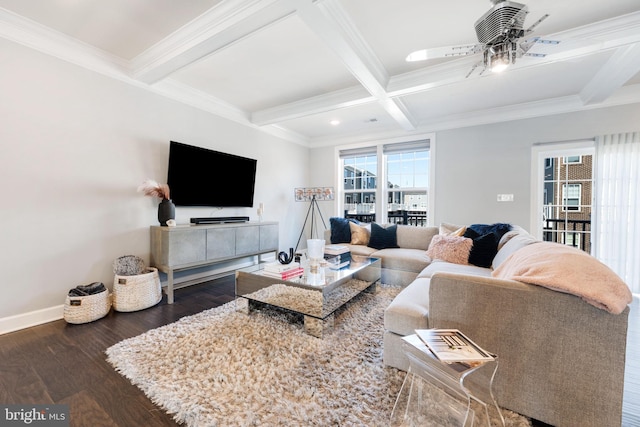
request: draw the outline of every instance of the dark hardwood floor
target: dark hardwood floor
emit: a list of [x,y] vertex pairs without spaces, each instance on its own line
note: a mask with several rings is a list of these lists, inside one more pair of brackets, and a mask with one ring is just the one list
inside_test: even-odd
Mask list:
[[[70,408],[70,425],[79,427],[126,426],[177,426],[171,417],[152,403],[141,391],[113,369],[106,359],[105,350],[115,343],[204,310],[221,305],[234,299],[234,276],[230,275],[216,280],[178,290],[174,304],[168,306],[165,295],[160,304],[145,310],[128,313],[111,311],[106,317],[94,322],[80,325],[71,325],[62,320],[53,322],[0,336],[0,404],[68,404]],[[638,323],[638,302],[634,301],[630,323],[630,333],[635,336]],[[534,421],[534,427],[543,427],[547,424]],[[627,366],[638,372],[637,366],[628,362]],[[635,348],[637,347],[635,340],[630,340]]]
[[141,391],[113,369],[106,360],[105,349],[126,338],[138,335],[148,330],[176,321],[182,317],[224,304],[234,299],[234,275],[209,282],[177,290],[175,304],[167,305],[165,295],[160,304],[148,309],[129,313],[111,311],[106,317],[95,322],[79,325],[71,325],[62,320],[53,322],[0,336],[0,401],[4,404],[68,404],[70,408],[70,425],[79,427],[94,426],[177,426],[172,418],[153,404]]

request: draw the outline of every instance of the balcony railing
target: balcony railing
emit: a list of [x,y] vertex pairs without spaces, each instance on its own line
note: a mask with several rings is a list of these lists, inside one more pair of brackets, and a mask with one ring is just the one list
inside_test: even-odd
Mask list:
[[425,211],[418,211],[398,210],[396,211],[391,211],[387,213],[389,223],[390,223],[419,226],[426,226],[427,215]]
[[[426,211],[418,211],[398,210],[396,211],[389,211],[387,214],[388,222],[392,224],[397,224],[421,226],[426,226],[427,218]],[[344,217],[350,219],[354,219],[358,221],[366,223],[375,222],[376,218],[376,213],[351,213],[347,210],[344,211]]]
[[591,249],[590,245],[591,223],[591,219],[573,219],[551,218],[544,219],[543,236],[543,241],[548,241],[565,244],[579,248],[584,251],[589,253]]

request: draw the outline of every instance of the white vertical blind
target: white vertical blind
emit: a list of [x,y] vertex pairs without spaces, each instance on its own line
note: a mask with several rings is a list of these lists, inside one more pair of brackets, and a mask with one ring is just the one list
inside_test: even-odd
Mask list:
[[640,132],[627,133],[601,136],[596,139],[596,186],[594,231],[596,234],[594,255],[618,274],[627,284],[635,294],[640,294]]

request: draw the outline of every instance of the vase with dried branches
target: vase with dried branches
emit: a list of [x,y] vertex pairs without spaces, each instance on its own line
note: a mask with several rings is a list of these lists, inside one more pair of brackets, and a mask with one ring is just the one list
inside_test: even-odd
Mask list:
[[153,180],[148,179],[138,187],[138,191],[142,192],[147,196],[160,198],[161,201],[158,207],[158,220],[161,226],[167,226],[167,221],[175,219],[175,206],[170,198],[170,190],[168,184],[160,184]]

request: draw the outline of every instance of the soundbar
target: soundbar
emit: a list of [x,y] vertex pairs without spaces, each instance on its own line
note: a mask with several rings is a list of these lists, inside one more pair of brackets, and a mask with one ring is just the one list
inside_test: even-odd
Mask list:
[[228,223],[232,223],[245,222],[249,221],[249,216],[234,216],[232,217],[196,217],[190,219],[190,223],[195,224],[209,224]]

